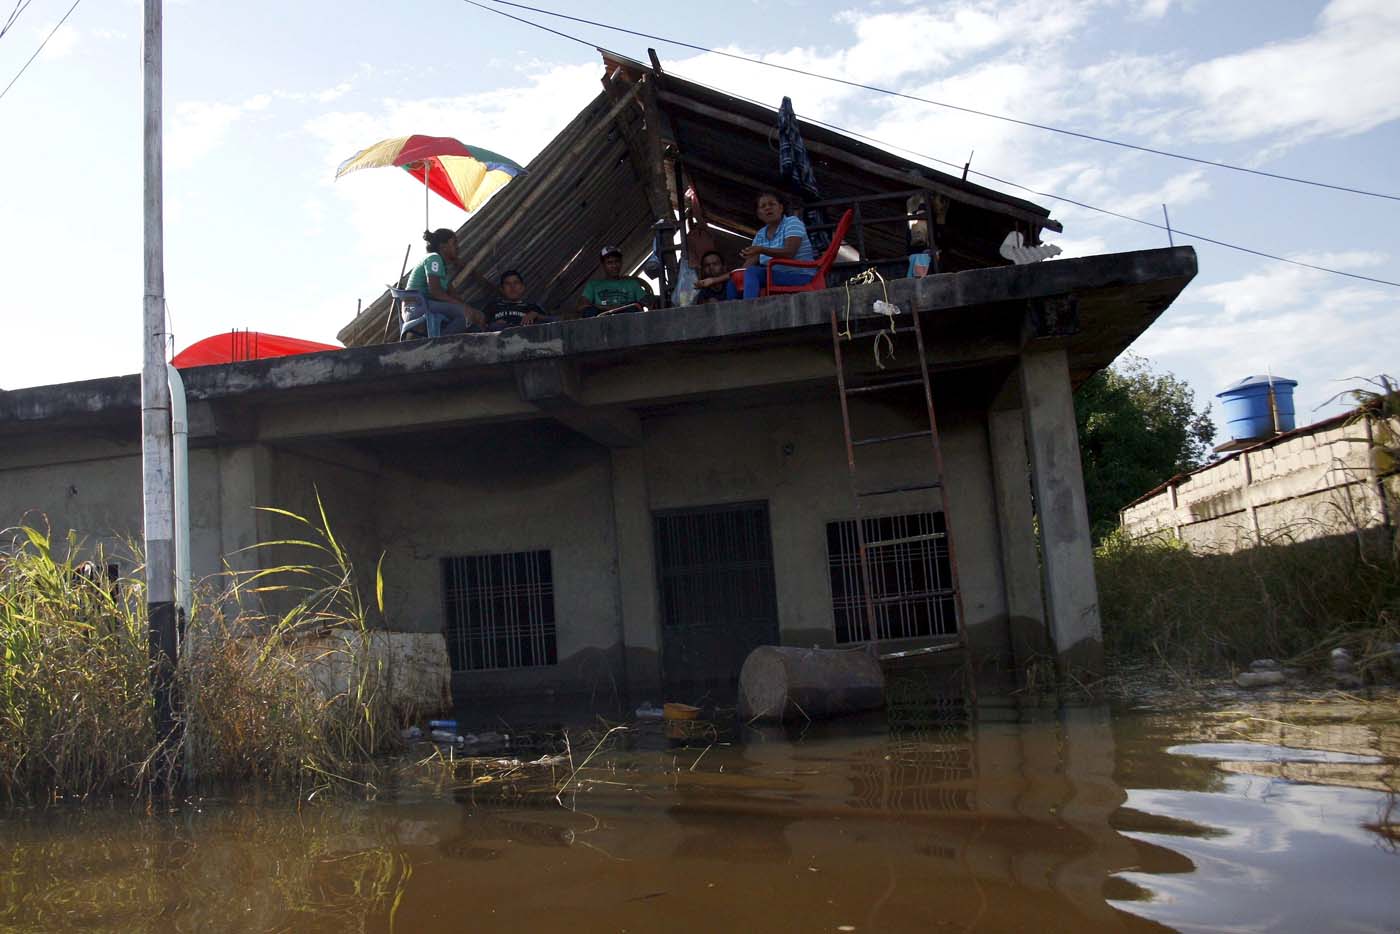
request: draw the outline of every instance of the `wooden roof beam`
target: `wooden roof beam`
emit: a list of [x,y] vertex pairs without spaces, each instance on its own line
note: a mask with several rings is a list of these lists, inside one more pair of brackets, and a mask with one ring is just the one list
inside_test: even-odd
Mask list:
[[[636,92],[635,87],[613,104],[607,115],[580,135],[569,147],[537,172],[528,174],[521,180],[528,183],[520,187],[528,189],[520,199],[520,203],[513,206],[512,211],[490,235],[497,240],[506,240],[516,226],[535,220],[531,212],[541,200],[554,193],[553,186],[560,176],[576,170],[580,159],[632,100]],[[477,262],[471,261],[458,271],[450,285],[454,291],[462,287],[476,270]]]
[[751,189],[755,192],[775,186],[771,180],[765,181],[741,172],[735,171],[705,159],[687,156],[682,151],[681,160],[684,166],[689,170],[714,176]]
[[612,120],[626,142],[633,166],[643,186],[648,202],[656,219],[671,217],[673,213],[669,191],[666,182],[653,83],[644,75],[634,83],[618,79],[603,82],[609,95],[618,100],[639,92],[644,127],[639,127],[628,119],[625,111],[617,111]]
[[[1062,224],[1050,217],[952,186],[913,172],[892,168],[819,141],[803,140],[809,153],[842,162],[854,168],[913,187],[935,191],[952,200],[1007,216],[1034,225],[1062,232]],[[705,104],[676,93],[662,90],[658,96],[663,103],[751,132],[767,136],[773,128],[758,121]]]

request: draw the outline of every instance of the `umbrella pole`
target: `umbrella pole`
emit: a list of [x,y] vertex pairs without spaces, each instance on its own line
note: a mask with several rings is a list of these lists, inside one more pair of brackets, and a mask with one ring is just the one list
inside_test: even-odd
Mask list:
[[424,177],[425,185],[425,231],[431,230],[429,223],[429,202],[430,188],[429,183],[431,168],[431,160],[424,159],[424,163],[425,173]]

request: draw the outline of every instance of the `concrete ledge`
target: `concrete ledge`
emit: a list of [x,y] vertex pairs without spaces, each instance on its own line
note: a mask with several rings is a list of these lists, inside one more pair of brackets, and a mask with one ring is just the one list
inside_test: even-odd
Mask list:
[[[845,313],[847,290],[830,290],[774,296],[743,303],[722,303],[543,325],[506,332],[379,345],[184,370],[187,395],[191,402],[375,383],[406,377],[422,377],[440,385],[463,385],[473,372],[535,360],[603,356],[662,346],[725,342],[747,344],[760,335],[788,335],[800,343],[827,339],[832,309]],[[1136,301],[1146,309],[1128,322],[1097,322],[1091,308],[1085,308],[1084,339],[1100,356],[1121,351],[1119,330],[1131,340],[1174,298],[1197,271],[1195,252],[1187,247],[1056,260],[1025,266],[994,267],[888,283],[888,296],[895,304],[933,314],[963,308],[1003,306],[1019,309],[1029,300],[1072,293],[1083,296],[1096,290],[1110,290],[1109,306],[1124,304],[1123,289],[1143,289]],[[139,376],[130,376],[17,390],[0,395],[0,432],[28,423],[140,410]],[[869,305],[886,293],[879,284],[850,289],[851,315],[870,318]],[[1089,333],[1101,324],[1110,338]]]

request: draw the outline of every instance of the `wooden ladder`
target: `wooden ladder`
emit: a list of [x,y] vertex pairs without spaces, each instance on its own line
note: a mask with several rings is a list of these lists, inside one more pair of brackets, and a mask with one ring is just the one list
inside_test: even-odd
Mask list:
[[[923,335],[918,313],[893,317],[849,316],[846,331],[842,330],[837,310],[833,308],[831,319],[833,349],[850,484],[856,507],[856,537],[869,650],[883,661],[965,647],[962,604],[956,557],[950,535],[951,521],[948,494],[944,481],[943,460]],[[877,607],[909,599],[905,596],[880,595],[874,592],[870,555],[884,548],[946,540],[950,572],[950,586],[930,594],[934,599],[953,596],[955,640],[905,652],[880,654]],[[854,437],[852,429],[850,397],[904,390],[921,385],[929,424],[927,429],[870,437]],[[886,539],[867,540],[867,509],[884,496],[934,489],[940,492],[944,530]],[[931,469],[929,479],[904,485],[862,490],[858,478],[856,450],[868,446],[918,442],[928,439]],[[869,377],[853,387],[847,379],[842,345],[846,342],[865,344],[887,334],[891,344],[898,336],[913,333],[919,361],[919,376]],[[878,328],[860,329],[861,323],[881,322]]]

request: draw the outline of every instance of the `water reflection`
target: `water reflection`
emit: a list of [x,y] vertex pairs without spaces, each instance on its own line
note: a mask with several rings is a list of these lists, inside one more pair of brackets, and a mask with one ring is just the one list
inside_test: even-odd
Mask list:
[[364,807],[290,812],[216,806],[152,817],[121,810],[70,812],[7,820],[4,825],[5,852],[0,865],[0,927],[30,931],[112,930],[117,931],[370,930],[376,917],[388,918],[412,871],[405,849],[432,834],[431,824]]
[[1109,894],[1124,909],[1183,931],[1394,931],[1400,924],[1400,869],[1393,840],[1397,763],[1374,753],[1387,740],[1366,728],[1346,723],[1341,731],[1321,723],[1292,736],[1331,748],[1313,748],[1257,742],[1195,742],[1165,747],[1163,755],[1209,763],[1217,776],[1209,789],[1143,788],[1128,790],[1127,807],[1114,822],[1120,831],[1136,840],[1174,851],[1189,863],[1176,873],[1136,870],[1119,873],[1120,888]]
[[441,791],[404,789],[392,800],[369,803],[206,802],[153,817],[116,810],[10,816],[0,822],[0,926],[27,930],[232,931],[667,930],[928,930],[1393,929],[1400,918],[1393,882],[1400,867],[1387,828],[1395,776],[1394,738],[1372,732],[1256,734],[1214,714],[1167,717],[1087,709],[1023,713],[986,706],[977,726],[942,716],[836,722],[793,731],[706,730],[678,742],[658,725],[616,737],[555,800],[562,773],[518,767],[525,780],[484,780],[477,770]]

